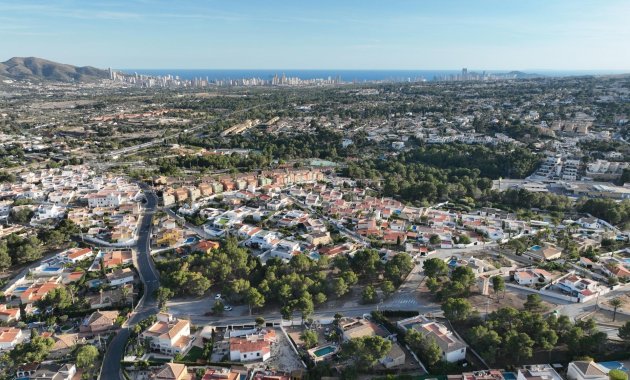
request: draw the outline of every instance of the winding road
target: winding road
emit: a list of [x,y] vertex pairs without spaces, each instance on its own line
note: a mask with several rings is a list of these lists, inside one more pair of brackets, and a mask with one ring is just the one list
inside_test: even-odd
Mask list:
[[127,321],[117,333],[109,344],[103,360],[99,378],[108,380],[113,379],[124,379],[121,370],[121,364],[126,344],[130,336],[132,327],[149,316],[157,314],[159,310],[155,293],[159,286],[159,278],[150,255],[150,246],[151,226],[154,213],[157,207],[157,195],[145,185],[140,185],[143,189],[147,202],[140,226],[139,235],[134,263],[139,273],[144,289],[143,296]]

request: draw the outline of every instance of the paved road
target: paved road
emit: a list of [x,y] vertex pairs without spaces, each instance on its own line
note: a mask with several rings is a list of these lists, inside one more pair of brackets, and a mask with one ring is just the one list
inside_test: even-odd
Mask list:
[[109,344],[103,360],[103,364],[101,368],[100,378],[108,380],[113,379],[122,379],[120,362],[123,357],[125,347],[130,335],[130,329],[136,324],[146,318],[158,312],[157,300],[155,296],[155,292],[159,286],[159,282],[158,273],[153,264],[150,254],[150,241],[152,218],[157,206],[157,198],[154,192],[149,190],[146,186],[142,186],[147,200],[143,217],[140,226],[140,230],[134,263],[139,273],[144,286],[144,294],[128,321],[123,326]]

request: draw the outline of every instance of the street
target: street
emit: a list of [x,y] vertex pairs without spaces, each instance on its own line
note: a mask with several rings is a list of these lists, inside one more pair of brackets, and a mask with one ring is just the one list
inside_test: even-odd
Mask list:
[[130,335],[130,328],[147,317],[157,314],[158,310],[155,293],[159,286],[159,279],[157,271],[150,256],[150,243],[151,227],[153,215],[157,207],[157,198],[154,192],[148,189],[146,185],[142,185],[147,201],[145,207],[145,211],[141,222],[136,252],[134,256],[134,263],[138,271],[144,287],[144,294],[128,320],[118,332],[109,344],[103,359],[100,376],[101,379],[123,379],[120,363],[123,357],[125,347]]

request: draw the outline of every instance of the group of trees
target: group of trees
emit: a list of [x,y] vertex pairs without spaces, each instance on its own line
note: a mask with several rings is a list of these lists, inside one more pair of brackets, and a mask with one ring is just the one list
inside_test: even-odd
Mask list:
[[432,258],[424,261],[423,266],[424,272],[427,277],[426,284],[430,292],[436,296],[438,300],[451,300],[458,297],[466,297],[469,295],[470,287],[475,284],[475,275],[471,268],[464,266],[459,266],[451,270],[447,264],[442,260],[438,258]]
[[53,229],[40,231],[38,236],[32,235],[26,237],[22,237],[16,234],[10,234],[5,238],[0,240],[0,272],[4,271],[14,265],[19,265],[29,263],[41,259],[45,244],[57,247],[68,241],[71,235],[78,233],[78,226],[71,221],[67,220],[63,220]]
[[352,360],[356,368],[363,369],[371,368],[378,360],[382,358],[391,350],[392,342],[379,336],[366,336],[364,337],[352,339],[342,345],[341,350],[342,357]]
[[43,229],[39,232],[38,237],[44,244],[49,245],[54,247],[58,247],[65,243],[69,241],[72,236],[80,233],[80,227],[70,220],[64,219],[53,229]]
[[528,150],[509,146],[492,148],[479,145],[453,144],[446,145],[422,145],[418,148],[387,159],[362,160],[360,164],[348,163],[342,174],[358,179],[383,180],[383,193],[388,196],[394,196],[406,201],[426,203],[448,200],[458,201],[467,198],[471,200],[483,200],[491,195],[492,180],[501,177],[521,178],[534,171],[540,160]]
[[487,362],[494,363],[500,360],[512,360],[517,363],[521,360],[532,357],[535,350],[551,351],[560,344],[566,344],[573,357],[602,353],[607,340],[606,334],[598,331],[593,320],[579,321],[573,324],[567,316],[558,316],[551,314],[545,317],[538,313],[527,311],[519,311],[510,307],[504,307],[488,315],[485,323],[480,320],[475,322],[473,327],[467,333],[467,340]]
[[[231,302],[248,304],[251,310],[263,307],[271,301],[281,305],[281,312],[285,318],[291,318],[294,312],[300,312],[302,318],[306,318],[312,314],[315,306],[324,303],[331,297],[341,297],[348,293],[352,286],[360,282],[367,283],[363,294],[365,302],[375,302],[377,297],[374,285],[382,276],[381,289],[385,295],[391,294],[413,267],[413,262],[407,254],[401,253],[385,264],[381,262],[378,252],[374,250],[363,250],[356,253],[354,257],[338,256],[332,262],[324,255],[317,262],[302,254],[293,256],[288,264],[277,258],[270,258],[264,266],[244,248],[240,248],[236,239],[230,237],[220,248],[208,254],[194,254],[184,259],[159,260],[156,264],[161,273],[162,288],[157,295],[159,303],[163,305],[171,296],[203,295],[213,284],[223,284],[223,293]],[[221,302],[217,302],[213,311],[220,313],[223,306]]]
[[260,266],[259,262],[248,254],[246,249],[238,247],[238,242],[233,238],[229,238],[220,248],[214,251],[209,255],[191,255],[182,260],[178,258],[160,261],[155,264],[162,274],[161,281],[162,286],[169,289],[172,295],[187,296],[197,296],[202,295],[215,283],[227,283],[248,277],[255,268]]
[[630,200],[625,200],[621,202],[617,202],[611,199],[599,199],[593,198],[585,201],[579,205],[579,212],[589,213],[594,216],[602,219],[612,224],[619,225],[626,225],[630,224]]
[[41,259],[43,248],[41,242],[37,237],[33,235],[26,237],[21,237],[16,234],[10,234],[4,239],[0,241],[0,271],[4,271],[13,265],[18,265],[28,263],[36,260]]

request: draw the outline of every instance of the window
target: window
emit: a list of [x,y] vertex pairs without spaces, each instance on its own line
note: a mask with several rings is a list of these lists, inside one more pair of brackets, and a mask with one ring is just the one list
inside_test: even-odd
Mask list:
[[259,357],[260,355],[259,351],[258,353],[257,351],[256,356]]

